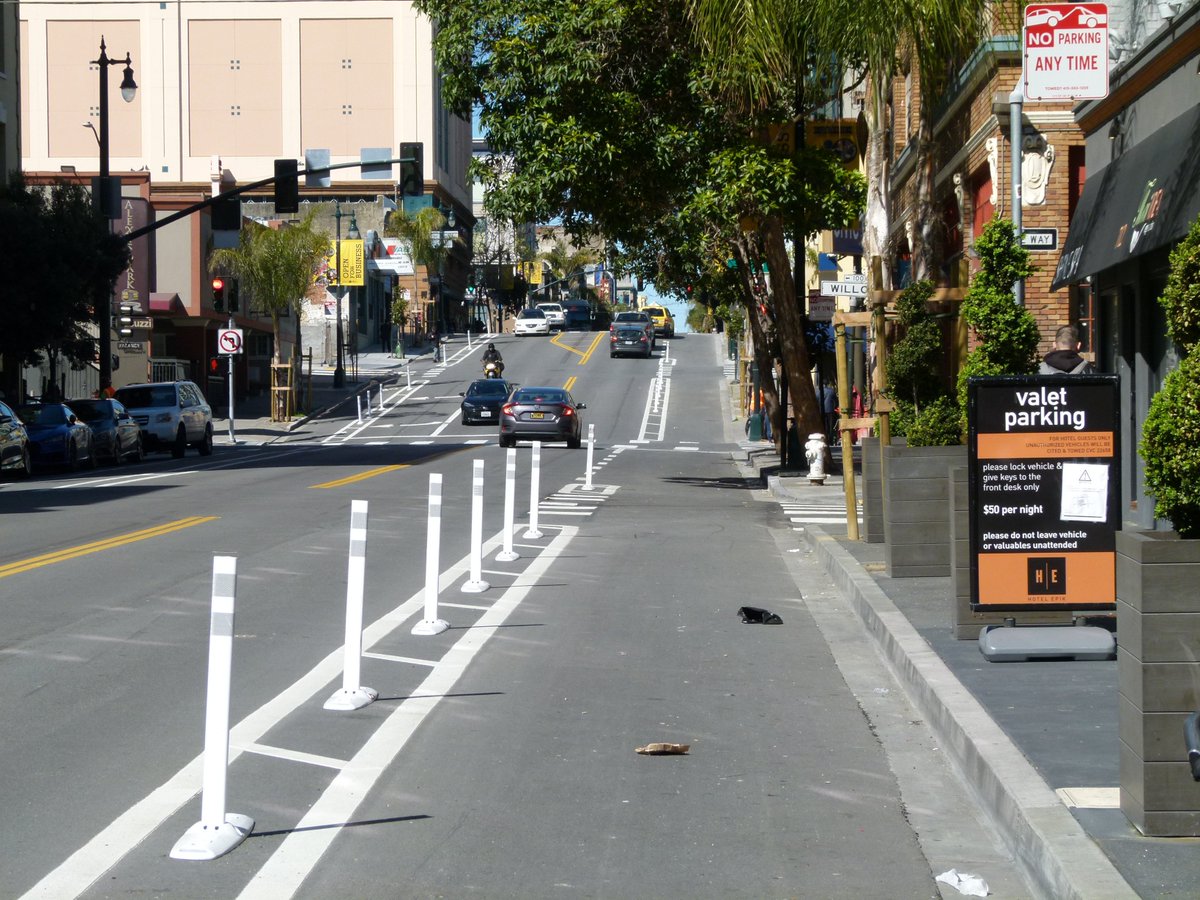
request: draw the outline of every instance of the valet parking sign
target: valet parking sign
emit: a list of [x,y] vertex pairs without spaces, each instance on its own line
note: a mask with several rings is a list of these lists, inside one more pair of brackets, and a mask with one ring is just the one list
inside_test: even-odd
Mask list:
[[1119,522],[1118,377],[1113,375],[1080,376],[1016,376],[969,379],[968,394],[971,577],[973,610],[1110,609],[1115,607],[1115,531]]
[[1028,100],[1071,100],[1098,99],[1108,96],[1108,58],[1107,3],[1067,4],[1034,4],[1026,6],[1023,35],[1024,54],[1023,59],[1024,96]]

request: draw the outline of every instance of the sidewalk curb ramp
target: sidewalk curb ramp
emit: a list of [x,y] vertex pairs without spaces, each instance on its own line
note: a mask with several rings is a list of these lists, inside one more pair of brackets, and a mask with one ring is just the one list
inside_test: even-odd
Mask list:
[[855,610],[898,680],[903,684],[937,736],[952,763],[1032,885],[1046,897],[1103,900],[1138,896],[1021,752],[957,678],[882,589],[846,549],[820,526],[809,524],[803,534],[820,563]]

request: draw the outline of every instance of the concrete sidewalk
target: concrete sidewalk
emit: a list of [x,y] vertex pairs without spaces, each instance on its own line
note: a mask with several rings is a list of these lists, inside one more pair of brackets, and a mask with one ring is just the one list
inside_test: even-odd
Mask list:
[[[983,658],[976,641],[956,641],[951,628],[953,593],[950,578],[888,578],[883,544],[848,540],[844,529],[806,524],[796,538],[813,549],[826,572],[851,603],[897,677],[938,736],[951,761],[1029,879],[1046,897],[1111,898],[1200,897],[1200,839],[1144,838],[1118,808],[1117,661],[992,663]],[[821,485],[810,484],[804,472],[779,473],[777,456],[768,444],[742,444],[745,462],[759,473],[765,486],[782,501],[844,503],[844,479],[837,473]]]

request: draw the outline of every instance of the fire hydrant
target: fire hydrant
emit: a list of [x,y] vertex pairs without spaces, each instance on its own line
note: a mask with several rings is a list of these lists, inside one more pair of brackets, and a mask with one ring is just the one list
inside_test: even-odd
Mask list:
[[805,447],[806,456],[809,467],[809,472],[808,476],[811,483],[822,485],[826,477],[824,469],[826,446],[825,436],[820,432],[809,434]]

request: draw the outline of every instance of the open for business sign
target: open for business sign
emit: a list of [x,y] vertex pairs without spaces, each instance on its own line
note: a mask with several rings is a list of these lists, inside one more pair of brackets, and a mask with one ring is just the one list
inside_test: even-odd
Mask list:
[[1119,525],[1119,405],[1117,376],[1112,375],[971,377],[968,384],[970,542],[973,610],[1081,609],[1115,609],[1115,531]]
[[1108,96],[1108,6],[1103,3],[1030,3],[1025,10],[1023,37],[1023,71],[1024,95],[1027,100],[1078,100],[1102,98]]

